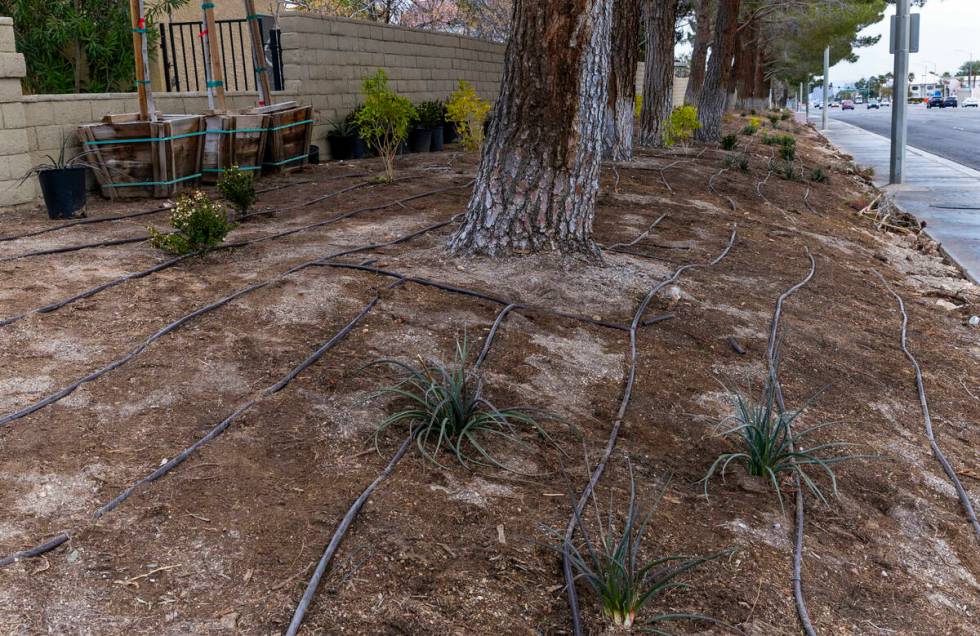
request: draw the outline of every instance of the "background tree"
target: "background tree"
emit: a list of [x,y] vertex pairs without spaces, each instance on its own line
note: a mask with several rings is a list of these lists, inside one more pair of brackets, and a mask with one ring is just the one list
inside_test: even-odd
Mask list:
[[735,47],[741,0],[718,0],[711,50],[706,69],[705,78],[698,99],[697,107],[700,126],[695,135],[699,141],[718,141],[721,136],[721,124],[727,98],[728,82],[731,76],[732,63]]
[[674,66],[674,51],[676,39],[676,24],[678,5],[678,0],[643,0],[643,11],[645,42],[645,59],[643,101],[640,117],[640,129],[639,140],[642,146],[664,146],[664,130],[672,109]]
[[613,0],[515,0],[511,38],[507,47],[501,92],[494,109],[473,192],[463,224],[449,241],[452,252],[501,255],[550,250],[572,253],[596,254],[599,250],[591,239],[601,157],[603,125],[607,94]]
[[977,75],[980,75],[980,60],[971,60],[963,63],[959,68],[955,74],[959,77],[964,77],[967,81],[969,86],[973,87],[975,83],[975,79]]
[[684,99],[684,105],[696,105],[699,93],[704,81],[708,51],[712,37],[712,20],[715,0],[696,0],[696,5],[693,24],[694,32],[690,62],[690,73]]
[[636,77],[640,45],[639,39],[640,35],[641,0],[615,0],[613,16],[608,95],[605,118],[604,151],[605,156],[615,161],[627,161],[632,159],[635,118]]

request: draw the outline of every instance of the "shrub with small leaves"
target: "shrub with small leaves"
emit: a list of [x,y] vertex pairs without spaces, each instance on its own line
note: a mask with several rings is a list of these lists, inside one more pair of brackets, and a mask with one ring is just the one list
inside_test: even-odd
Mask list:
[[755,134],[758,130],[758,126],[754,125],[750,123],[744,127],[741,131],[743,135],[750,136]]
[[792,112],[788,109],[784,109],[781,113],[780,118],[783,121],[789,120],[792,116]]
[[362,84],[362,89],[365,96],[365,103],[356,116],[356,121],[362,138],[381,155],[385,170],[385,180],[389,183],[394,180],[395,159],[401,145],[407,137],[410,123],[416,115],[415,110],[410,101],[389,88],[387,72],[380,68],[376,74],[365,79]]
[[452,93],[446,105],[448,119],[456,124],[456,128],[464,146],[468,150],[476,150],[481,147],[484,139],[484,124],[492,106],[489,101],[480,98],[473,86],[464,80],[460,80],[457,90]]
[[663,139],[664,145],[669,147],[679,143],[683,144],[693,137],[695,131],[700,128],[700,123],[698,117],[697,109],[692,106],[681,106],[676,108],[672,111],[663,134]]
[[809,177],[811,181],[819,183],[824,183],[828,181],[828,177],[826,173],[822,167],[814,167],[810,172]]
[[743,154],[735,157],[728,157],[725,161],[725,166],[730,169],[735,168],[742,172],[748,172],[750,167],[750,163],[747,157]]
[[795,160],[796,152],[795,141],[793,144],[780,144],[779,152],[781,157],[784,161],[791,162]]
[[786,160],[779,172],[784,179],[792,181],[802,181],[802,171],[797,169],[792,160]]
[[780,120],[780,115],[777,113],[771,113],[766,116],[774,127],[779,124],[778,123]]
[[251,172],[243,170],[238,166],[234,165],[224,171],[217,184],[217,189],[224,199],[237,211],[239,219],[243,218],[256,200],[256,194],[253,175]]
[[722,137],[720,144],[721,148],[727,151],[735,150],[738,145],[738,136],[734,134],[729,134]]
[[164,234],[152,227],[147,228],[151,236],[150,243],[155,247],[176,254],[183,254],[210,249],[224,241],[225,237],[236,226],[228,219],[224,206],[211,200],[204,191],[195,191],[179,197],[169,222],[176,232]]

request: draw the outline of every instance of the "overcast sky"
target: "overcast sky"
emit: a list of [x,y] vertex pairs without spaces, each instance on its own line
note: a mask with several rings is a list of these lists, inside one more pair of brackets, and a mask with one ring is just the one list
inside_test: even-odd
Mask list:
[[[953,74],[968,57],[971,49],[975,60],[980,58],[980,0],[928,0],[925,6],[912,11],[921,13],[921,32],[919,53],[911,54],[910,71],[917,74],[937,71],[941,75],[945,70]],[[862,77],[887,73],[893,70],[893,58],[889,53],[889,22],[896,9],[890,5],[883,21],[862,31],[861,35],[883,35],[876,46],[856,50],[860,60],[853,64],[842,62],[831,68],[831,80],[835,83],[852,82]]]

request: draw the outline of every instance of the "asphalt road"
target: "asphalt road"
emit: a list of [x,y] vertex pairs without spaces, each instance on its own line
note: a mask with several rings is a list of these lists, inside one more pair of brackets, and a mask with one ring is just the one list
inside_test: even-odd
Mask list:
[[[908,121],[908,141],[909,145],[970,167],[980,170],[980,108],[968,108],[926,109],[924,105],[910,105]],[[852,111],[830,110],[828,116],[886,137],[890,137],[891,108],[867,110],[862,103]],[[819,120],[821,114],[819,110],[811,110],[811,119]]]

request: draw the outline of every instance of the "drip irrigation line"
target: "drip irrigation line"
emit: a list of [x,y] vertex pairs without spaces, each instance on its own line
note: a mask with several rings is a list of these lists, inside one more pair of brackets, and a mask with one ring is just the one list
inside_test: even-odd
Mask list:
[[[373,493],[393,472],[410,447],[414,438],[414,432],[410,431],[387,465],[352,504],[338,525],[317,565],[315,570],[294,613],[285,636],[296,636],[315,595],[320,583],[342,540],[349,530],[362,507]],[[479,368],[489,351],[501,323],[510,312],[519,305],[509,304],[499,312],[487,337],[479,358],[475,364],[475,368]],[[404,282],[408,279],[399,279],[398,283]]]
[[[17,235],[0,237],[0,242],[7,242],[29,238],[82,225],[88,225],[130,219],[172,210],[173,206],[162,206],[155,208],[133,213],[99,217],[86,218]],[[255,194],[262,194],[311,183],[313,180],[304,180],[258,190]],[[366,176],[366,173],[336,176],[321,180],[326,181],[343,178]]]
[[[150,238],[149,234],[143,236],[54,248],[0,257],[0,263],[23,259],[31,257],[42,256],[72,252],[95,248],[108,247],[145,241]],[[279,238],[325,225],[347,217],[343,216],[285,231],[238,244],[228,244],[215,247],[211,250],[227,249],[245,244],[251,244],[265,240],[275,239]],[[463,185],[449,187],[444,189],[406,198],[398,202],[382,205],[385,207],[410,201],[421,196],[428,196],[435,193],[469,186],[473,180]],[[275,213],[275,209],[250,214],[245,217]],[[355,211],[354,213],[362,212],[381,208],[375,207],[369,207]],[[322,197],[316,200],[322,200]]]
[[[126,488],[117,496],[97,510],[93,515],[94,521],[114,510],[128,499],[141,487],[156,481],[175,469],[202,447],[221,435],[238,419],[260,401],[281,391],[303,371],[316,362],[350,334],[354,329],[381,300],[378,292],[362,309],[355,317],[325,343],[277,382],[261,391],[257,396],[249,399],[240,405],[227,417],[205,435],[164,464]],[[26,558],[37,557],[55,549],[64,543],[70,536],[68,532],[62,532],[51,539],[28,550],[15,553],[0,560],[0,568]],[[388,289],[395,287],[400,283],[395,281]]]
[[610,248],[605,251],[621,254],[658,261],[669,263],[672,262],[667,259],[642,252],[635,250],[624,248]]
[[[172,267],[189,258],[207,253],[203,250],[172,258],[144,270],[124,275],[59,301],[0,320],[0,327],[16,322],[34,313],[50,313],[78,301],[95,295],[101,292],[126,282],[146,277]],[[407,202],[453,190],[468,187],[468,184],[434,190],[383,204],[356,209],[320,222],[248,240],[227,243],[211,248],[211,252],[243,247],[288,236],[338,222],[359,214],[383,209],[403,204]]]
[[156,341],[194,319],[217,309],[252,292],[268,287],[296,273],[312,267],[324,265],[327,260],[356,253],[405,242],[422,234],[445,226],[452,222],[451,219],[421,229],[387,242],[353,248],[299,264],[273,277],[238,290],[213,302],[199,308],[168,324],[141,342],[127,354],[88,374],[57,391],[23,408],[0,418],[0,428],[40,410],[65,398],[84,384],[94,381],[126,364],[144,351]]
[[881,274],[875,271],[885,288],[896,300],[902,315],[900,347],[914,369],[919,400],[923,416],[925,432],[934,456],[953,485],[966,517],[971,525],[978,540],[980,540],[980,527],[975,510],[969,496],[957,474],[936,441],[926,394],[923,377],[919,363],[908,347],[907,331],[909,318],[903,299],[893,289]]
[[668,215],[665,213],[660,216],[643,232],[631,241],[626,243],[618,243],[604,247],[600,246],[607,250],[612,250],[618,248],[630,247],[642,240]]
[[725,167],[711,176],[708,181],[708,187],[715,195],[727,200],[733,212],[737,212],[737,205],[732,197],[728,195],[720,193],[713,185],[714,180],[729,170],[729,168]]
[[[796,490],[793,566],[792,582],[795,602],[799,619],[807,636],[817,636],[811,621],[802,587],[802,563],[805,520],[804,513],[804,492],[798,472],[794,474],[794,485]],[[769,371],[768,383],[774,392],[780,414],[786,411],[781,387],[777,375],[778,331],[784,302],[812,279],[816,270],[816,262],[809,249],[805,248],[805,252],[810,262],[810,268],[806,276],[779,296],[770,325],[769,339],[767,345],[767,363]],[[786,437],[791,452],[795,452],[795,445],[791,426],[787,422]],[[795,465],[795,459],[790,457],[790,464]]]
[[804,203],[808,210],[816,214],[817,210],[809,203],[809,196],[811,192],[811,188],[807,185],[806,191],[803,198]]
[[731,237],[722,252],[714,259],[706,263],[694,263],[681,266],[669,277],[651,288],[636,310],[630,327],[629,364],[623,396],[605,448],[602,457],[591,475],[588,484],[581,494],[566,528],[563,543],[563,570],[575,636],[581,636],[583,632],[570,556],[571,544],[576,528],[590,497],[603,473],[607,464],[615,449],[621,427],[625,418],[635,384],[637,365],[637,334],[647,308],[657,294],[667,286],[677,281],[684,272],[690,269],[714,266],[726,257],[734,245],[737,233],[737,225],[733,223]]
[[628,331],[631,328],[627,325],[602,320],[598,320],[582,315],[549,308],[537,305],[525,305],[478,291],[428,279],[410,276],[384,269],[365,265],[320,261],[315,266],[365,271],[385,276],[404,279],[406,282],[439,289],[447,292],[459,294],[476,298],[500,305],[515,305],[514,311],[521,313],[541,313],[575,320],[598,326],[624,331]]

